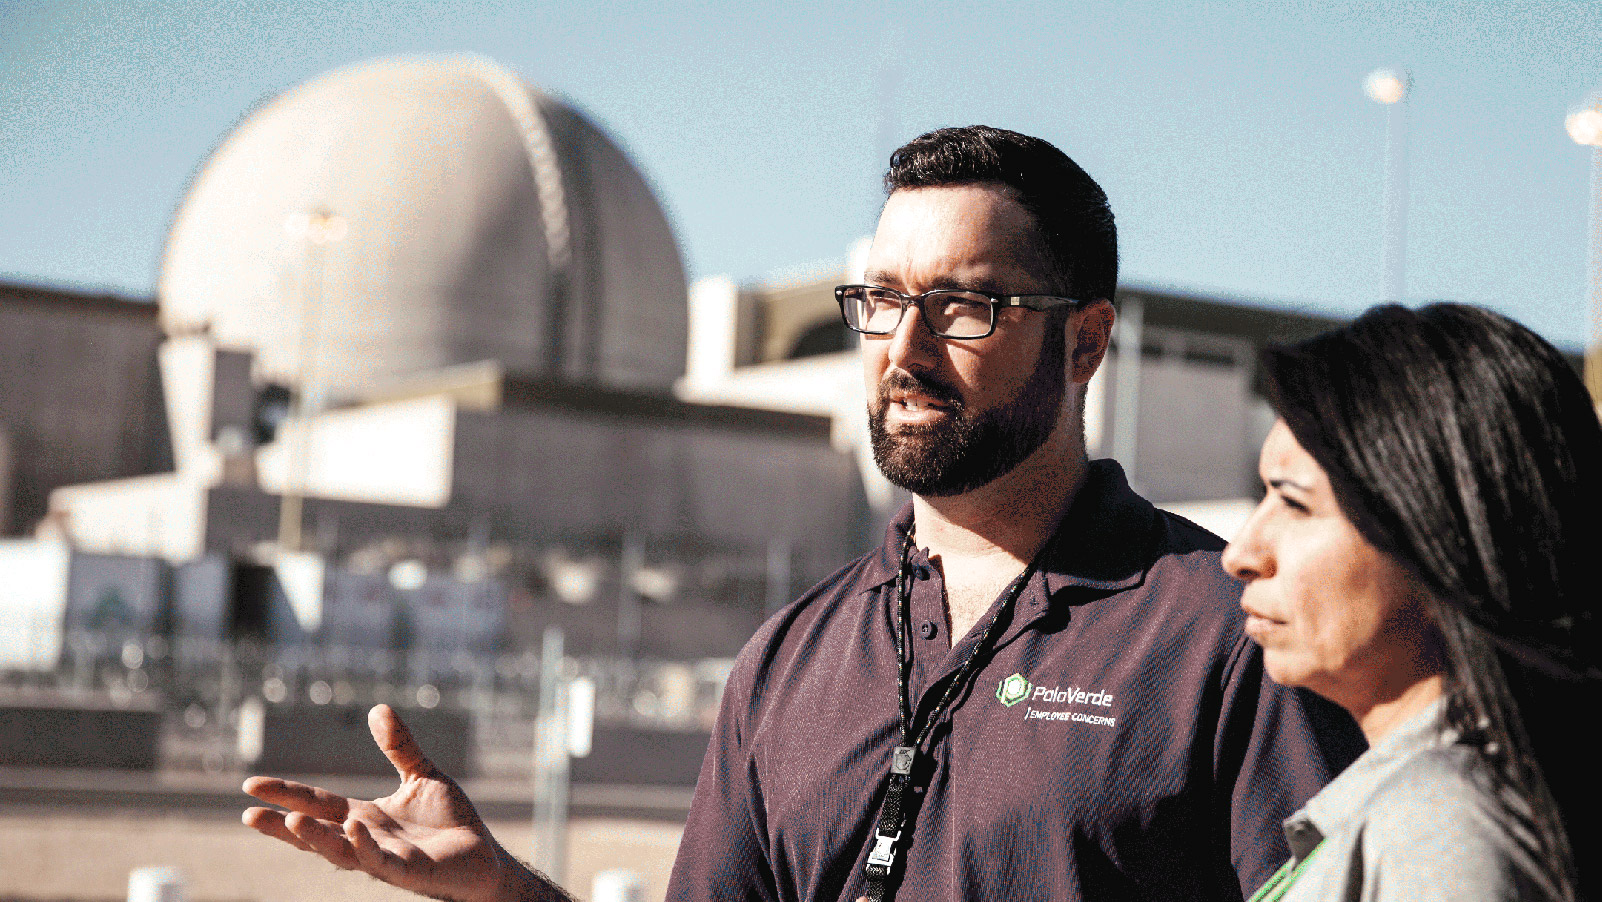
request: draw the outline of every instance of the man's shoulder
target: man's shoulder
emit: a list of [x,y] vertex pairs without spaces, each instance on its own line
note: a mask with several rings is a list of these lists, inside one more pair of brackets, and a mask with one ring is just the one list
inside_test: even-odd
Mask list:
[[849,597],[856,597],[872,589],[875,583],[875,565],[881,557],[882,549],[875,548],[846,563],[802,593],[797,599],[779,610],[764,624],[763,630],[804,619],[809,616],[821,616],[834,610],[837,602]]
[[1044,565],[1048,573],[1058,573],[1058,584],[1077,585],[1095,592],[1118,592],[1144,586],[1147,591],[1157,587],[1174,588],[1170,577],[1187,581],[1186,590],[1215,588],[1232,599],[1238,594],[1218,562],[1225,541],[1188,519],[1157,507],[1131,487],[1119,463],[1101,458],[1090,463],[1084,483],[1060,523]]
[[1156,509],[1163,531],[1161,540],[1165,551],[1173,554],[1206,553],[1220,554],[1227,543],[1224,539],[1197,523],[1174,512],[1158,507]]
[[1232,603],[1240,594],[1241,584],[1224,571],[1221,561],[1222,551],[1227,543],[1217,535],[1183,516],[1157,508],[1151,576],[1156,579],[1181,579],[1194,590],[1203,591],[1229,599]]
[[1256,646],[1244,635],[1244,615],[1239,605],[1242,586],[1222,569],[1221,556],[1224,540],[1190,520],[1135,497],[1145,512],[1139,517],[1124,516],[1126,548],[1116,549],[1104,538],[1099,545],[1122,562],[1108,572],[1126,574],[1074,599],[1082,627],[1125,636],[1146,650],[1149,668],[1169,670],[1181,669],[1194,674],[1211,674],[1207,679],[1221,687],[1250,674],[1250,658]]
[[869,571],[881,552],[876,548],[848,562],[812,586],[798,598],[770,615],[745,644],[735,660],[735,673],[744,672],[755,680],[784,657],[787,648],[813,644],[835,628],[855,628],[862,615],[862,601],[871,591],[873,578]]

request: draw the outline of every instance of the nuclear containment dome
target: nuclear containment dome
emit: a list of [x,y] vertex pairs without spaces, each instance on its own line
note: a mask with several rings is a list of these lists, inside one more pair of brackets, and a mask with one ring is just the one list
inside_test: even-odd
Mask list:
[[260,375],[343,397],[398,377],[462,363],[496,359],[512,374],[586,381],[624,388],[665,390],[684,372],[687,314],[685,273],[668,220],[642,176],[615,144],[580,114],[482,57],[381,60],[338,70],[283,94],[249,114],[204,164],[178,210],[162,262],[159,290],[162,324],[170,335],[208,330],[219,344],[254,350]]

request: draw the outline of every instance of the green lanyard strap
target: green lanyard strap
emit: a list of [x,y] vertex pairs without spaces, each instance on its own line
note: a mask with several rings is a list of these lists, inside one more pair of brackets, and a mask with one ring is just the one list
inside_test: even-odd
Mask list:
[[1288,891],[1322,846],[1322,840],[1300,862],[1288,861],[1251,896],[1249,902],[1278,902]]

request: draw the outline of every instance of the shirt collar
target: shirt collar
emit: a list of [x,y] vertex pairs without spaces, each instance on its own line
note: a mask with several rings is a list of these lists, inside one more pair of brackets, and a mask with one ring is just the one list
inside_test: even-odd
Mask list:
[[1062,589],[1076,587],[1111,592],[1130,588],[1142,582],[1153,560],[1153,545],[1157,538],[1158,515],[1154,506],[1131,489],[1120,465],[1113,460],[1091,461],[1085,481],[1042,554],[1040,565],[1049,595],[1055,596]]
[[883,541],[876,554],[870,555],[866,562],[864,586],[869,589],[876,588],[894,580],[899,573],[901,563],[900,558],[901,549],[913,522],[913,504],[909,499],[898,511],[886,527]]
[[1438,699],[1411,716],[1356,760],[1320,791],[1299,811],[1285,822],[1287,840],[1296,861],[1302,861],[1321,840],[1358,815],[1378,788],[1418,753],[1447,743],[1450,739],[1443,732],[1441,724],[1444,699]]
[[[1156,539],[1157,509],[1130,488],[1121,466],[1113,460],[1096,460],[1089,463],[1086,479],[1040,557],[1040,568],[1049,597],[1063,589],[1077,586],[1111,593],[1140,584],[1152,560],[1151,546]],[[893,581],[900,571],[900,551],[913,522],[913,506],[909,500],[886,526],[884,539],[877,553],[867,558],[864,587],[872,589]]]

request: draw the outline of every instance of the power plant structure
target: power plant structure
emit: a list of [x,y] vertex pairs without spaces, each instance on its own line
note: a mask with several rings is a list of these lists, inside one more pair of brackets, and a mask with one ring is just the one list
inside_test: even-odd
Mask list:
[[[426,733],[452,734],[458,747],[472,731],[453,721],[431,731],[425,723],[478,704],[471,719],[496,729],[483,707],[498,691],[534,703],[540,640],[552,626],[565,634],[565,649],[599,683],[597,714],[606,722],[698,728],[714,704],[727,661],[769,612],[842,563],[863,543],[874,514],[831,420],[810,413],[687,400],[674,393],[687,370],[689,310],[685,274],[668,218],[636,167],[610,138],[574,109],[482,57],[381,60],[331,72],[252,109],[200,168],[178,207],[162,259],[156,303],[10,285],[0,292],[0,543],[3,678],[35,711],[106,707],[187,713],[200,759],[293,768],[271,741],[283,718],[358,709],[384,699],[413,711]],[[83,720],[0,738],[0,764],[94,763]],[[182,757],[145,727],[121,730],[120,767]],[[682,782],[700,753],[670,756]],[[206,746],[207,731],[238,733],[238,743]]]
[[[813,416],[680,401],[671,392],[686,370],[687,308],[684,273],[670,225],[643,178],[617,146],[579,113],[481,57],[379,61],[338,71],[290,91],[249,114],[201,167],[177,212],[162,261],[157,308],[161,339],[149,368],[160,380],[144,392],[160,406],[143,412],[147,464],[170,456],[170,468],[53,488],[47,517],[77,551],[167,561],[179,595],[201,597],[228,586],[219,611],[180,617],[302,639],[390,643],[393,631],[367,606],[394,607],[386,593],[434,590],[455,618],[476,619],[524,594],[584,604],[608,594],[688,603],[676,624],[624,625],[621,651],[685,657],[706,650],[729,655],[766,610],[768,595],[786,596],[837,566],[860,542],[866,512],[849,453],[830,444],[830,423]],[[471,650],[488,651],[502,639],[496,624],[480,623]],[[715,626],[753,596],[758,603],[725,635]],[[572,623],[580,649],[593,634]]]
[[[690,782],[729,660],[766,616],[867,547],[906,496],[878,475],[867,446],[857,338],[841,323],[831,287],[860,280],[865,243],[814,275],[746,286],[716,276],[688,286],[669,218],[628,156],[583,114],[480,56],[381,60],[330,72],[252,109],[199,168],[173,219],[154,302],[0,284],[0,534],[0,702],[55,712],[57,727],[0,734],[0,765],[105,761],[104,724],[60,719],[67,710],[147,716],[117,748],[119,767],[198,762],[209,768],[335,766],[368,748],[357,712],[375,700],[397,704],[469,770],[525,769],[542,638],[555,626],[566,638],[562,678],[593,681],[599,726],[654,731],[661,755],[619,754],[642,734],[596,746],[612,781],[633,766],[642,782]],[[1087,399],[1086,436],[1092,455],[1118,457],[1147,497],[1227,534],[1254,502],[1256,449],[1273,418],[1254,387],[1256,348],[1333,326],[1327,317],[1139,286],[1121,287],[1116,345]],[[319,749],[274,745],[274,735],[336,736]]]

